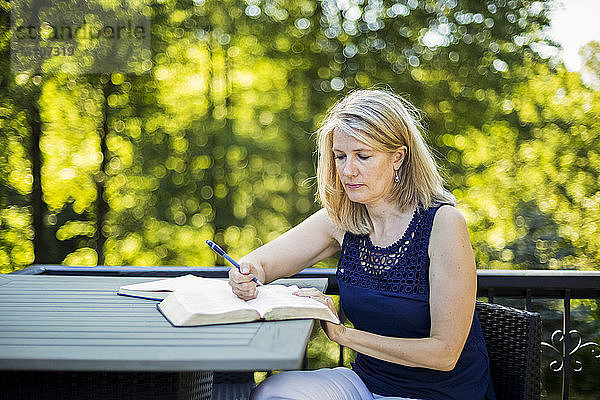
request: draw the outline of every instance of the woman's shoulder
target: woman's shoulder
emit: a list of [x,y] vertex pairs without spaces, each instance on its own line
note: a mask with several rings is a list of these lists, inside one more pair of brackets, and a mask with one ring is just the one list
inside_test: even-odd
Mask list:
[[322,208],[314,214],[313,213],[313,218],[318,221],[327,232],[330,236],[338,242],[340,246],[342,245],[345,233],[344,229],[333,222],[328,212],[325,208]]
[[453,204],[445,203],[440,203],[442,204],[437,204],[432,207],[435,209],[435,214],[436,218],[449,219],[460,219],[464,220],[465,218],[461,212]]
[[468,235],[468,230],[466,220],[462,213],[454,206],[450,204],[443,204],[438,206],[435,212],[431,233],[432,240],[429,242],[434,244],[439,242],[439,239],[445,238],[450,239],[459,235]]
[[430,228],[436,223],[452,222],[455,219],[460,219],[462,215],[455,205],[450,203],[444,203],[436,202],[429,206],[418,205],[417,210],[417,216],[421,224],[425,224]]
[[435,215],[434,223],[436,222],[441,223],[451,223],[449,224],[457,223],[466,222],[463,215],[454,205],[446,203],[437,204],[432,207]]

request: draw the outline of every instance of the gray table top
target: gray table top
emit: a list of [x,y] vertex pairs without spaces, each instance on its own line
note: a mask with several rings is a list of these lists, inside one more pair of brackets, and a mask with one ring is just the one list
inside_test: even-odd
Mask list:
[[[1,275],[0,280],[0,370],[159,371],[232,370],[277,370],[296,369],[300,367],[314,320],[297,320],[175,328],[155,309],[158,302],[115,295],[118,288],[123,285],[154,280],[158,278],[67,276],[47,276]],[[276,283],[294,283],[301,287],[315,287],[324,290],[328,280],[320,279],[283,279]]]

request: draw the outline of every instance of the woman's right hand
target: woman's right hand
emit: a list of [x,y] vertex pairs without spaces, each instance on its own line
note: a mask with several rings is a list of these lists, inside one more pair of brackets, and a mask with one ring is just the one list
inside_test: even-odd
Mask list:
[[257,290],[257,285],[252,279],[255,277],[258,270],[253,264],[243,261],[239,261],[240,269],[235,268],[231,268],[229,272],[229,284],[232,288],[233,293],[240,298],[244,300],[248,300],[256,298],[258,293]]

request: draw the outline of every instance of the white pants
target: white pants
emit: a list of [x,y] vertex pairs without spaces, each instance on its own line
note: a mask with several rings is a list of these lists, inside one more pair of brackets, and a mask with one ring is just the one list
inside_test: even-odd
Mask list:
[[375,399],[390,400],[416,400],[400,397],[385,397],[371,393],[356,373],[350,369],[343,367],[327,368],[311,371],[292,371],[279,373],[268,378],[256,387],[251,393],[250,400],[371,400]]

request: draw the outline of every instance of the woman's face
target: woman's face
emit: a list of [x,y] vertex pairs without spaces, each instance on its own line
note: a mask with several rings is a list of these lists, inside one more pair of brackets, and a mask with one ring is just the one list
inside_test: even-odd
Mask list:
[[395,153],[387,153],[376,150],[355,138],[336,129],[333,134],[333,149],[338,175],[346,193],[351,201],[368,205],[373,205],[379,203],[387,203],[387,196],[390,192],[394,184],[395,170],[399,168],[405,153],[404,147]]

